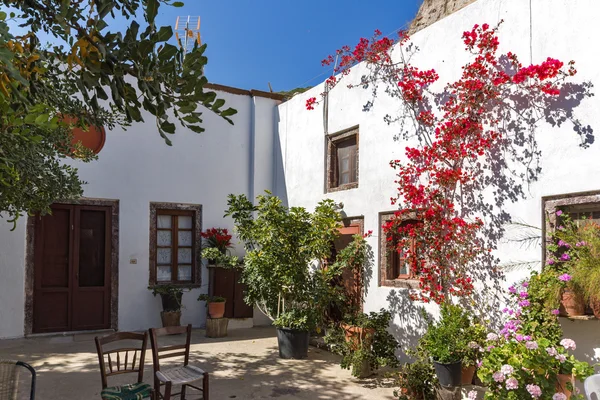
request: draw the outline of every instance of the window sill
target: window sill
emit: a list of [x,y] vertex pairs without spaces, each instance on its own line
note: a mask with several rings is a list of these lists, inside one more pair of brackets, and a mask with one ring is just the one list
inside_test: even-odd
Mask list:
[[405,288],[408,289],[418,289],[419,287],[419,281],[414,279],[403,279],[387,280],[388,279],[381,281],[381,282],[380,286],[385,287]]
[[354,182],[352,183],[346,184],[335,187],[330,187],[327,189],[327,193],[342,191],[358,188],[358,182]]

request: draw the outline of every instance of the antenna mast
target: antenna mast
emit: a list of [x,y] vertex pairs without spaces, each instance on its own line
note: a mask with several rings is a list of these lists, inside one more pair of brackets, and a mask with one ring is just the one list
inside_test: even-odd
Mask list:
[[192,51],[195,45],[201,46],[200,25],[200,17],[190,17],[192,16],[182,17],[178,16],[175,25],[175,31],[176,39],[179,45],[184,51],[184,55]]

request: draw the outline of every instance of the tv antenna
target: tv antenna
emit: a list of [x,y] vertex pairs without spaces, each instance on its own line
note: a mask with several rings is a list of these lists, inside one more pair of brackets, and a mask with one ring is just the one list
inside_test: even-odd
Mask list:
[[190,16],[184,17],[179,17],[178,15],[175,26],[175,31],[176,39],[179,45],[184,51],[184,55],[192,51],[195,45],[201,46],[200,25],[200,16],[194,17]]

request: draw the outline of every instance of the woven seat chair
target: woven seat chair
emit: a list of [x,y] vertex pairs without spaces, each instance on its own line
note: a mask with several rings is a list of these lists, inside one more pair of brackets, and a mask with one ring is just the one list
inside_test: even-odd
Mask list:
[[[150,329],[150,335],[153,358],[154,372],[154,388],[157,399],[171,400],[171,396],[180,395],[181,400],[186,399],[186,392],[188,387],[192,388],[202,393],[202,400],[209,400],[209,374],[198,367],[189,365],[189,357],[191,337],[191,324],[186,327],[168,327],[156,329]],[[186,340],[185,344],[173,345],[160,347],[158,341],[159,337],[176,334],[186,334]],[[160,360],[172,357],[183,357],[183,365],[175,367],[161,368]],[[177,393],[172,393],[172,385],[181,385],[181,392]],[[193,385],[191,384],[202,381],[202,388]],[[160,392],[163,385],[164,387],[164,395]]]
[[36,373],[33,367],[21,361],[5,360],[0,360],[0,400],[16,400],[18,392],[20,373],[23,369],[27,369],[31,375],[30,400],[35,400]]
[[[147,333],[118,332],[101,338],[97,337],[95,339],[101,373],[102,385],[101,398],[104,400],[131,400],[154,399],[154,395],[152,386],[143,382],[144,361],[147,344]],[[138,376],[137,382],[125,385],[108,387],[107,377],[136,372]],[[104,346],[110,343],[125,341],[140,341],[139,347],[122,347],[109,350],[105,350]]]

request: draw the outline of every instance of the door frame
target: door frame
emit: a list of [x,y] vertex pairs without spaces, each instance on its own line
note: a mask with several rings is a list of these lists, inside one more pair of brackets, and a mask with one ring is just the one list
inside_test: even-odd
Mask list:
[[[54,204],[93,206],[110,207],[110,233],[111,237],[110,274],[110,328],[114,330],[118,330],[118,297],[119,287],[118,283],[119,273],[118,269],[119,261],[119,200],[108,199],[82,198],[77,200],[58,201]],[[35,286],[34,282],[35,272],[35,238],[36,216],[28,216],[26,230],[26,249],[25,272],[25,302],[24,335],[31,335],[33,332],[33,310],[34,292]]]

